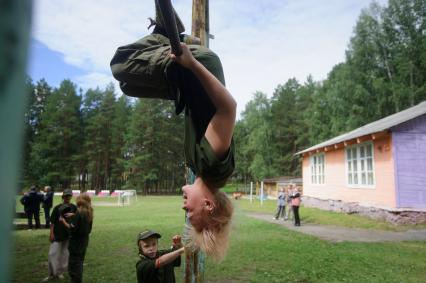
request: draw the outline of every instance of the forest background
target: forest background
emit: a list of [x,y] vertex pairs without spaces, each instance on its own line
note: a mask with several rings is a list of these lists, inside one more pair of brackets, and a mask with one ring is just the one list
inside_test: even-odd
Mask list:
[[[236,123],[234,138],[236,146],[236,169],[232,177],[234,181],[245,184],[271,177],[301,175],[301,159],[294,153],[320,142],[415,105],[426,99],[426,2],[422,0],[390,0],[387,6],[381,6],[374,2],[360,13],[347,49],[345,61],[334,66],[325,80],[315,81],[309,75],[304,83],[291,79],[277,86],[270,98],[264,92],[255,92]],[[142,193],[171,194],[180,192],[180,186],[184,185],[185,167],[183,149],[183,117],[175,115],[173,102],[147,99],[132,99],[123,95],[118,97],[112,83],[103,89],[90,89],[84,92],[70,80],[64,79],[58,88],[53,88],[43,79],[35,83],[28,79],[29,102],[26,114],[25,149],[22,157],[21,188],[27,188],[30,184],[50,185],[57,189],[72,188],[83,190],[94,190],[135,189]]]

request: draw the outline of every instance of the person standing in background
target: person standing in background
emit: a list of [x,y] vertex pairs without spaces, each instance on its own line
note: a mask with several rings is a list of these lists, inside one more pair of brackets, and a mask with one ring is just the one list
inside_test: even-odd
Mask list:
[[294,184],[290,184],[287,190],[287,213],[284,220],[288,220],[289,219],[291,220],[293,212],[291,201],[292,201],[293,194],[293,190],[295,185]]
[[[68,271],[71,278],[71,283],[83,283],[83,266],[86,253],[89,242],[89,235],[92,231],[93,219],[93,209],[91,203],[91,199],[89,195],[85,193],[81,193],[76,199],[77,209],[76,213],[67,213],[60,217],[59,221],[70,231],[70,237],[68,249],[69,251],[69,260]],[[70,218],[69,222],[66,218]]]
[[301,195],[299,192],[297,186],[293,191],[291,203],[294,215],[295,224],[293,225],[297,226],[300,226],[299,207],[300,207],[301,199]]
[[23,206],[24,204],[24,210],[27,216],[28,224],[28,228],[29,230],[33,229],[33,224],[32,220],[34,217],[35,223],[35,228],[38,229],[40,228],[40,215],[39,217],[40,209],[40,203],[41,203],[43,199],[43,195],[38,192],[37,193],[37,188],[35,185],[31,186],[30,191],[23,196],[20,201]]
[[285,214],[286,198],[286,194],[284,190],[284,188],[281,188],[277,198],[277,209],[274,219],[278,220],[280,217],[283,221],[284,219]]
[[53,205],[53,198],[54,194],[52,188],[49,186],[45,186],[44,188],[45,194],[43,198],[43,203],[42,205],[44,210],[45,218],[45,228],[50,228],[50,211]]
[[67,228],[59,219],[69,213],[76,213],[77,208],[71,201],[73,195],[71,189],[64,189],[62,196],[63,202],[54,207],[51,216],[51,220],[49,241],[51,242],[49,250],[48,259],[49,276],[45,278],[42,282],[47,282],[56,279],[64,279],[63,273],[67,271],[68,267],[69,254],[68,250],[69,238],[70,234]]

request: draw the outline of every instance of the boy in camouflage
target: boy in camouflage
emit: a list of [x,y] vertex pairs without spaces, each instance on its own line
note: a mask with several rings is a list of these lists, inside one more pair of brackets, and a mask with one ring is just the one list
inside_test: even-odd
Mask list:
[[171,249],[167,250],[158,250],[158,239],[162,237],[160,234],[150,230],[146,230],[138,234],[137,241],[140,259],[137,263],[136,266],[137,279],[139,283],[147,282],[152,283],[175,283],[174,267],[180,266],[181,262],[181,255],[184,251],[181,242],[181,238],[178,234],[173,237],[173,244]]

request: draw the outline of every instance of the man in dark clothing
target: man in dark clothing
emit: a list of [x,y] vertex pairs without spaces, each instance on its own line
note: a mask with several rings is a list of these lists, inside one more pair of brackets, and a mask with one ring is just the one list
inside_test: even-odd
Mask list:
[[181,243],[181,239],[179,235],[175,235],[173,238],[173,244],[171,249],[158,251],[158,239],[161,238],[161,234],[149,230],[147,230],[140,233],[137,238],[137,243],[139,251],[140,260],[136,263],[136,268],[138,283],[175,283],[174,267],[180,266],[181,262],[180,255],[185,252]]
[[43,195],[38,192],[36,186],[32,186],[29,192],[24,195],[21,199],[21,202],[24,206],[24,210],[27,216],[28,222],[28,229],[32,229],[33,227],[32,219],[34,218],[35,220],[35,227],[36,229],[40,228],[40,219],[39,215],[40,211],[40,203],[41,203],[43,199]]
[[42,205],[44,210],[45,218],[45,228],[50,228],[50,211],[53,205],[53,198],[54,194],[52,188],[49,186],[45,186],[44,191],[45,189],[45,194],[43,199],[43,203]]
[[72,193],[71,189],[65,189],[62,195],[63,203],[56,205],[53,209],[51,216],[50,234],[49,239],[51,243],[49,250],[48,258],[49,276],[44,279],[43,282],[47,282],[56,278],[63,278],[63,273],[67,271],[68,267],[68,260],[69,254],[68,250],[69,238],[69,232],[67,228],[61,223],[59,219],[67,213],[75,213],[77,209],[75,205],[71,203]]

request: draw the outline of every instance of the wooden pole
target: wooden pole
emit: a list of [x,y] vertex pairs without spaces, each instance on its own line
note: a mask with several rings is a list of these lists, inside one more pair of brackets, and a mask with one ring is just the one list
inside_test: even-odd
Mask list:
[[193,0],[192,13],[192,36],[200,38],[202,47],[203,46],[209,47],[209,9],[209,5],[208,0]]
[[[207,47],[209,46],[209,15],[208,0],[193,0],[192,13],[192,36],[200,38],[201,45]],[[187,249],[185,252],[184,282],[185,283],[204,283],[204,270],[205,254],[201,251],[191,251]],[[188,175],[189,179],[193,179],[189,183],[193,183],[195,179],[191,171]],[[190,225],[188,220],[186,217],[186,225]],[[184,231],[187,232],[187,229]]]

